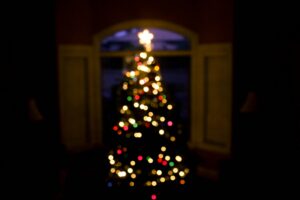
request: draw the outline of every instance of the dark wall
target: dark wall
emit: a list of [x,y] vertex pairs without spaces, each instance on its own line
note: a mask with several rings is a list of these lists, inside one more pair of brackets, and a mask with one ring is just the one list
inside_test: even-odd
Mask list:
[[232,42],[233,30],[233,0],[212,0],[208,1],[202,0],[196,0],[176,1],[176,2],[156,0],[145,2],[134,0],[127,1],[107,0],[61,0],[57,2],[56,12],[57,32],[56,30],[58,44],[91,44],[93,35],[110,26],[130,20],[143,19],[150,19],[163,20],[178,24],[191,30],[198,34],[200,43],[209,43]]
[[[299,59],[300,51],[299,15],[296,6],[285,3],[255,4],[236,2],[235,7],[234,53],[234,128],[234,162],[231,180],[234,185],[246,193],[258,194],[260,192],[271,195],[284,194],[296,194],[296,189],[293,181],[299,180],[299,155],[300,139],[299,135],[300,129],[300,87]],[[242,113],[240,109],[244,102],[248,92],[255,92],[257,96],[257,111]]]
[[[1,115],[1,149],[4,154],[3,157],[4,168],[0,172],[4,172],[3,181],[8,190],[4,189],[10,198],[19,196],[37,199],[50,199],[54,189],[57,175],[58,151],[58,130],[57,126],[58,114],[57,103],[55,35],[54,3],[50,1],[38,2],[9,2],[5,8],[7,12],[5,18],[6,24],[3,24],[3,31],[7,34],[3,38],[5,46],[2,46],[7,56],[1,72]],[[34,98],[40,111],[44,118],[44,121],[32,121],[30,117],[29,106],[29,102],[30,98]]]

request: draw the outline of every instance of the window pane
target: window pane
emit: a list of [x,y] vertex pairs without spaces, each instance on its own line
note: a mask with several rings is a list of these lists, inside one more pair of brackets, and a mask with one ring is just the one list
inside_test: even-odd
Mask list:
[[[102,52],[122,51],[131,51],[138,50],[139,44],[137,34],[144,29],[142,28],[130,28],[132,29],[121,30],[103,39],[100,46]],[[154,34],[154,38],[152,42],[153,46],[153,51],[160,51],[164,50],[173,51],[186,50],[190,50],[190,43],[187,38],[175,32],[163,29],[153,28],[148,28],[149,31]]]

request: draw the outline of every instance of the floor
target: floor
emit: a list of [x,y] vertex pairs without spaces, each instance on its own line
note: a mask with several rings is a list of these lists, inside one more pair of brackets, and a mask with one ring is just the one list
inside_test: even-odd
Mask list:
[[[104,199],[108,196],[111,199],[151,199],[150,195],[144,195],[143,192],[135,192],[119,189],[116,190],[112,189],[109,190],[105,184],[104,180],[105,174],[103,161],[106,157],[102,151],[91,151],[70,156],[61,182],[61,186],[59,194],[55,199],[66,200],[80,199],[85,200],[95,200]],[[164,190],[157,198],[157,200],[170,199],[176,200],[177,199],[195,199],[195,194],[197,197],[201,196],[201,199],[210,199],[219,194],[219,187],[217,183],[198,176],[193,175],[189,186],[181,190],[172,188]]]

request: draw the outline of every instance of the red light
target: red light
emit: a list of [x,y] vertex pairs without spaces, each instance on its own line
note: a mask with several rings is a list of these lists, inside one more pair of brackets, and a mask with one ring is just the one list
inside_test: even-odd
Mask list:
[[135,100],[139,100],[140,98],[140,96],[139,95],[135,95],[134,99],[135,97]]
[[156,194],[152,194],[151,197],[152,200],[156,200],[157,198]]
[[126,131],[128,130],[128,126],[124,126],[123,128],[125,132]]
[[118,130],[118,126],[113,126],[113,130],[116,131]]
[[163,166],[166,166],[168,164],[167,161],[164,160],[162,163]]
[[159,163],[161,163],[163,160],[160,158],[158,158],[157,161]]
[[139,162],[140,161],[144,160],[143,159],[143,158],[140,154],[138,157]]
[[173,124],[173,122],[172,121],[168,121],[167,124],[168,126],[172,126]]
[[158,96],[159,101],[160,100],[163,100],[163,96],[159,95],[161,96]]
[[120,154],[118,155],[122,154],[122,150],[120,149],[118,149],[117,152],[117,154]]

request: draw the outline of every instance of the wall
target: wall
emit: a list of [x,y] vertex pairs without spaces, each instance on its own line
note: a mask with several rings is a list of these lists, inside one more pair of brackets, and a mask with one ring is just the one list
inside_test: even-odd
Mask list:
[[165,20],[185,27],[197,33],[199,37],[199,43],[213,43],[232,42],[233,38],[233,0],[212,0],[208,1],[200,0],[196,1],[192,0],[178,1],[175,3],[170,3],[170,1],[164,1],[156,0],[145,2],[134,0],[125,1],[109,0],[59,0],[56,6],[56,35],[58,44],[91,44],[93,35],[110,26],[127,20],[144,19],[150,19]]

